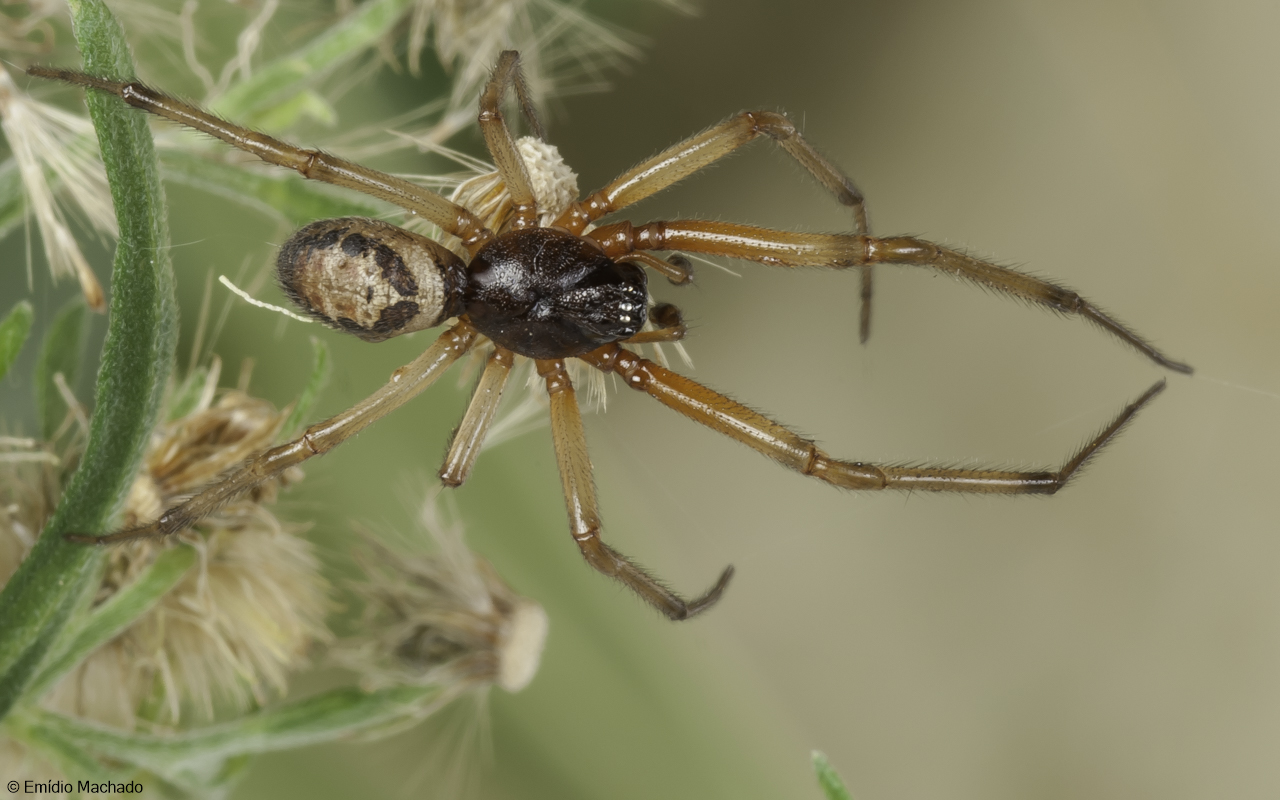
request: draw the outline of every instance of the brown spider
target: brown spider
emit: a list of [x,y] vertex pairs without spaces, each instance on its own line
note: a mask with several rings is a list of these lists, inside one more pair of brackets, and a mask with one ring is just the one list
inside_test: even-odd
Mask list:
[[[353,218],[325,220],[303,227],[281,248],[277,269],[283,289],[305,312],[334,327],[373,342],[457,319],[420,357],[395,372],[388,384],[354,407],[307,429],[300,438],[259,454],[147,525],[103,535],[69,537],[100,544],[167,535],[186,529],[228,501],[312,457],[326,452],[430,386],[454,362],[486,338],[495,345],[439,473],[446,486],[465,482],[491,422],[516,355],[532,358],[549,394],[552,434],[573,536],[590,566],[619,580],[672,619],[687,619],[716,603],[733,574],[730,566],[704,595],[688,602],[601,540],[601,525],[581,415],[564,359],[578,358],[705,426],[738,440],[789,468],[846,489],[1053,494],[1165,385],[1158,381],[1058,470],[1033,472],[874,465],[832,458],[808,440],[753,410],[620,346],[682,339],[685,330],[677,309],[665,304],[648,313],[645,265],[681,284],[692,278],[687,262],[679,255],[663,261],[647,251],[679,251],[751,260],[782,267],[863,268],[863,339],[867,333],[870,264],[885,263],[929,266],[1099,325],[1165,368],[1189,374],[1190,367],[1174,361],[1070,290],[913,237],[869,237],[862,195],[848,177],[814,150],[784,115],[762,111],[741,113],[646,160],[593,194],[564,208],[551,226],[541,227],[528,173],[501,113],[501,100],[512,87],[535,133],[542,135],[524,84],[517,52],[504,52],[480,99],[479,126],[512,202],[510,218],[494,233],[471,211],[413,183],[237,126],[135,82],[115,81],[59,69],[32,67],[30,73],[112,93],[131,105],[210,134],[269,162],[394,203],[458,238],[470,256],[469,264],[432,239],[376,220]],[[591,225],[708,165],[761,135],[768,136],[853,212],[855,232],[847,235],[792,233],[735,224],[691,220]],[[651,316],[659,329],[640,331]]]

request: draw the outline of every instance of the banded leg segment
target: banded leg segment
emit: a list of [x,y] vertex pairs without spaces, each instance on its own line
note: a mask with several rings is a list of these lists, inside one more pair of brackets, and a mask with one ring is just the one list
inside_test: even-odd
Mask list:
[[590,461],[587,451],[585,434],[575,393],[562,360],[538,360],[538,373],[544,378],[549,396],[552,433],[572,534],[587,562],[596,570],[623,583],[672,620],[688,619],[713,605],[721,596],[733,574],[733,567],[727,567],[714,586],[701,597],[687,601],[667,588],[633,562],[603,542],[601,538],[601,523]]
[[761,135],[767,135],[816,178],[839,202],[852,210],[856,234],[867,233],[867,220],[863,195],[843,172],[814,149],[803,137],[787,117],[773,112],[753,111],[741,113],[679,143],[636,166],[585,199],[570,206],[553,224],[580,235],[590,223],[652,195],[713,163]]
[[[553,224],[580,235],[590,223],[652,195],[715,162],[762,135],[767,136],[810,173],[837,201],[852,211],[855,235],[869,234],[865,201],[861,192],[845,173],[819,153],[803,136],[785,115],[766,111],[743,112],[681,142],[636,166],[588,197],[570,206]],[[860,327],[860,340],[865,343],[869,337],[871,300],[873,284],[872,267],[866,264],[862,269]]]
[[498,409],[504,388],[514,361],[514,354],[510,351],[496,346],[494,351],[489,357],[467,410],[452,439],[439,475],[443,484],[452,487],[461,486],[468,478]]
[[508,88],[514,88],[521,108],[537,136],[543,139],[543,132],[519,63],[519,54],[515,51],[505,51],[500,54],[498,63],[481,96],[478,121],[489,151],[510,195],[513,209],[509,229],[520,229],[532,227],[537,224],[538,211],[528,172],[501,111],[502,101]]
[[477,333],[468,323],[460,322],[440,336],[433,345],[411,363],[395,371],[390,382],[362,402],[332,418],[311,426],[297,439],[259,454],[186,501],[164,512],[160,518],[148,524],[100,536],[69,534],[67,539],[92,544],[108,544],[138,539],[163,537],[186,529],[222,506],[290,468],[328,451],[414,397],[429,386],[474,344]]
[[614,260],[621,260],[626,253],[641,250],[677,250],[744,259],[781,267],[818,267],[838,269],[869,264],[898,264],[930,267],[1068,315],[1078,316],[1099,326],[1164,368],[1188,374],[1193,371],[1189,365],[1170,359],[1142,337],[1070,289],[913,237],[884,238],[788,232],[737,224],[707,221],[652,222],[638,227],[627,222],[605,225],[588,233]]
[[845,489],[866,490],[900,489],[949,492],[1018,494],[1054,494],[1146,404],[1165,387],[1161,380],[1121,412],[1109,425],[1058,470],[1033,472],[931,467],[892,467],[833,459],[810,441],[765,416],[702,385],[615,345],[607,345],[579,358],[603,371],[618,373],[630,387],[646,393],[690,419],[749,446],[790,469]]
[[208,134],[271,163],[297,171],[304,177],[352,189],[384,200],[421,216],[448,233],[458,237],[472,252],[492,236],[480,219],[462,207],[429,190],[399,178],[361,166],[316,150],[305,149],[222,119],[194,105],[153,90],[138,82],[114,81],[68,70],[35,66],[28,69],[30,75],[62,81],[114,94],[130,105]]

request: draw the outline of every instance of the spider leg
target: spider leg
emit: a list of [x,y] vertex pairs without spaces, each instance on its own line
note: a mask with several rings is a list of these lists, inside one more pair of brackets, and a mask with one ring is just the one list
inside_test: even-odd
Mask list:
[[513,212],[508,227],[512,229],[530,228],[537,224],[537,210],[535,198],[524,162],[517,149],[515,141],[505,122],[501,109],[503,96],[509,87],[514,87],[521,108],[538,138],[544,138],[519,62],[519,54],[515,51],[503,51],[500,56],[498,63],[480,98],[479,124],[489,151],[511,197]]
[[495,417],[504,388],[514,361],[514,354],[510,351],[496,346],[494,351],[489,357],[467,410],[452,439],[439,475],[443,484],[452,487],[461,486],[468,478],[490,427]]
[[583,425],[574,390],[562,360],[537,360],[538,373],[544,378],[550,399],[552,433],[572,534],[587,562],[598,571],[623,583],[672,620],[687,619],[707,609],[719,599],[733,574],[733,567],[726,568],[712,588],[699,598],[687,601],[667,588],[633,562],[603,542],[600,536],[601,524]]
[[340,159],[317,150],[305,149],[219,118],[191,104],[153,90],[138,82],[116,81],[62,69],[34,66],[27,70],[30,75],[58,80],[114,94],[130,105],[203,132],[271,163],[298,171],[303,177],[341,186],[382,199],[421,216],[448,233],[456,236],[473,252],[492,236],[477,216],[435,193],[399,178]]
[[156,520],[148,524],[100,536],[69,534],[67,539],[90,544],[108,544],[138,539],[163,537],[187,529],[225,504],[292,467],[332,449],[356,433],[414,397],[433,383],[452,363],[465,354],[475,341],[477,333],[467,322],[460,322],[440,336],[433,345],[411,363],[397,370],[386,385],[357,405],[327,420],[311,426],[296,440],[260,453],[184,502],[166,511]]
[[649,311],[649,319],[658,325],[657,330],[643,331],[623,341],[629,344],[665,343],[683,340],[687,332],[687,327],[684,322],[680,311],[675,305],[663,303],[655,306]]
[[[767,136],[803,167],[842,204],[852,210],[855,236],[869,233],[864,197],[850,178],[840,169],[820,154],[802,135],[786,115],[764,111],[749,111],[740,113],[669,148],[636,166],[588,197],[571,205],[553,224],[580,235],[590,223],[654,194],[722,158],[761,135]],[[860,339],[864,344],[869,337],[872,289],[872,267],[862,266]]]
[[765,416],[683,376],[677,374],[616,345],[608,345],[578,358],[606,372],[617,372],[632,388],[643,391],[690,419],[737,440],[793,470],[843,488],[865,490],[902,489],[944,492],[1053,494],[1063,487],[1091,456],[1114,437],[1133,416],[1165,387],[1161,380],[1123,410],[1104,430],[1056,470],[1035,472],[931,467],[893,467],[833,459],[810,441]]
[[627,222],[609,224],[585,234],[600,243],[608,255],[618,261],[634,250],[677,250],[752,260],[773,266],[843,268],[877,263],[927,266],[1057,311],[1090,320],[1166,369],[1189,374],[1193,368],[1167,357],[1146,340],[1073,291],[1041,279],[912,237],[877,238],[873,237],[787,232],[736,224],[705,221],[671,221],[634,226]]

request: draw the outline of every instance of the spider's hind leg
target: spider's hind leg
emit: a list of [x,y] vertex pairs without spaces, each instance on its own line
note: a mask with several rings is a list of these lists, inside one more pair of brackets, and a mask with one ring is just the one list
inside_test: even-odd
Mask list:
[[538,373],[544,378],[549,396],[553,440],[573,536],[587,562],[596,570],[623,583],[672,620],[685,620],[703,611],[719,600],[733,574],[733,567],[726,568],[713,587],[700,597],[688,601],[673,592],[633,562],[603,542],[600,535],[601,523],[583,425],[574,390],[562,360],[537,360]]
[[711,389],[615,345],[604,346],[579,358],[605,372],[617,372],[631,388],[644,392],[692,420],[735,439],[795,471],[845,489],[862,490],[902,489],[942,492],[1002,494],[1054,494],[1068,482],[1098,450],[1110,442],[1127,423],[1164,388],[1164,380],[1156,383],[1115,417],[1105,429],[1056,470],[1030,471],[883,466],[833,458],[807,439],[767,417]]

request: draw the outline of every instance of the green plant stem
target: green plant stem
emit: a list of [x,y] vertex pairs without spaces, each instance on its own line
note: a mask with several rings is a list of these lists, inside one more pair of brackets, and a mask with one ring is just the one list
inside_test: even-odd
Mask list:
[[[0,595],[0,716],[6,716],[28,689],[42,661],[75,610],[92,597],[103,550],[67,542],[62,534],[107,532],[133,481],[160,404],[176,346],[176,309],[164,199],[150,132],[144,115],[134,113],[116,99],[89,92],[87,101],[99,140],[121,232],[114,259],[108,331],[99,372],[89,439],[80,465],[36,545]],[[101,0],[71,0],[73,28],[83,56],[83,69],[94,74],[130,80],[135,72],[122,29]]]
[[840,776],[830,764],[825,754],[819,751],[812,751],[812,761],[819,784],[828,800],[851,800],[851,797]]
[[14,716],[11,727],[25,738],[29,735],[48,742],[65,742],[73,753],[88,752],[142,768],[182,785],[198,785],[224,769],[226,761],[247,755],[288,749],[341,739],[421,719],[454,698],[457,694],[434,685],[394,687],[368,692],[353,688],[342,688],[233,721],[188,732],[163,736],[129,733],[32,707]]

